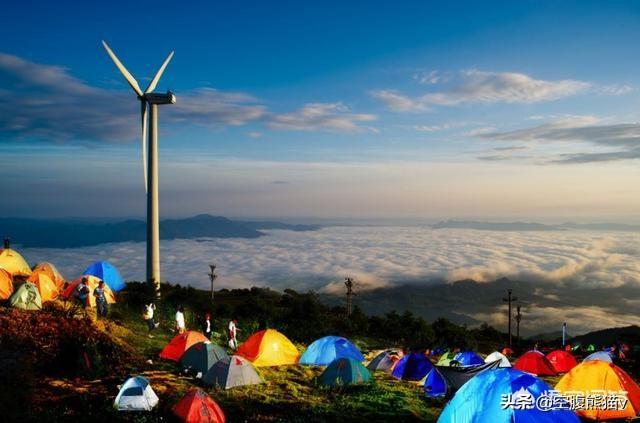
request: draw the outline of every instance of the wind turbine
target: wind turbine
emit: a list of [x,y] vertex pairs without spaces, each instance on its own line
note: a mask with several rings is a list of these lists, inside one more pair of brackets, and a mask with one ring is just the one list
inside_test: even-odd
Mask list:
[[[144,180],[147,197],[147,267],[146,272],[147,282],[154,286],[157,297],[160,297],[160,263],[159,240],[159,214],[158,191],[158,105],[171,104],[176,103],[176,97],[170,90],[165,93],[157,93],[153,92],[166,67],[174,55],[173,51],[169,54],[143,93],[137,82],[120,61],[104,40],[101,42],[110,57],[133,90],[141,104],[142,154]],[[147,126],[151,127],[147,139]]]

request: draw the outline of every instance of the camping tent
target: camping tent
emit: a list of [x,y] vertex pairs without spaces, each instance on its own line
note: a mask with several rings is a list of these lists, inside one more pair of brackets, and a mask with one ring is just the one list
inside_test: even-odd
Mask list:
[[13,292],[13,279],[10,273],[2,268],[0,268],[0,300],[6,300],[10,297]]
[[178,362],[189,348],[193,345],[200,342],[210,342],[204,335],[196,331],[188,331],[177,335],[170,341],[160,353],[161,358]]
[[272,366],[293,364],[297,363],[300,354],[297,349],[289,339],[278,331],[271,329],[266,329],[253,334],[237,349],[237,354],[252,362],[256,367],[265,366]]
[[65,283],[65,279],[58,270],[52,263],[46,262],[39,262],[33,269],[33,273],[43,273],[47,275],[56,285],[60,289],[62,289]]
[[227,354],[224,349],[217,345],[209,342],[197,342],[189,347],[184,353],[181,358],[180,361],[183,367],[204,374],[210,369],[213,364],[223,358],[227,357]]
[[318,339],[311,344],[309,346],[300,358],[299,363],[304,364],[326,366],[338,358],[350,358],[360,362],[365,359],[359,349],[345,338],[334,336],[327,336]]
[[[63,292],[61,296],[68,300],[74,300],[74,295],[76,287],[80,284],[83,278],[86,278],[88,287],[90,291],[88,296],[89,306],[94,307],[96,306],[95,301],[95,297],[93,296],[93,292],[98,286],[100,279],[94,276],[86,275],[77,278],[69,283],[66,288]],[[104,292],[107,303],[111,304],[116,302],[114,295],[109,286],[105,284],[104,288]]]
[[114,291],[119,291],[125,288],[125,283],[117,268],[107,261],[97,261],[90,265],[83,273],[85,275],[91,275],[101,279]]
[[222,410],[216,402],[203,391],[195,387],[187,393],[172,409],[173,413],[179,418],[186,423],[225,423],[225,416]]
[[531,350],[522,355],[514,364],[513,367],[522,371],[537,375],[555,375],[556,372],[552,365],[543,353],[535,350]]
[[503,349],[501,353],[505,356],[510,356],[514,354],[514,351],[510,348],[508,347],[503,348]]
[[551,390],[545,382],[531,375],[512,368],[502,368],[484,371],[474,377],[460,389],[446,406],[438,419],[438,423],[463,423],[482,422],[501,423],[524,422],[549,423],[579,423],[578,417],[571,410],[541,410],[536,407],[518,409],[514,407],[502,407],[503,401],[503,396],[516,395],[530,395],[534,401],[542,394]]
[[10,303],[13,307],[25,310],[40,310],[42,307],[42,301],[40,295],[36,286],[29,282],[25,282],[18,287],[10,298]]
[[495,351],[487,356],[484,361],[486,363],[490,363],[495,361],[499,361],[499,367],[504,368],[508,367],[512,367],[511,364],[506,356],[501,353],[497,351]]
[[556,350],[547,354],[547,358],[552,365],[554,369],[557,373],[565,373],[569,371],[577,365],[577,362],[574,356],[568,352],[563,350]]
[[124,411],[149,411],[158,404],[159,400],[146,378],[140,376],[136,376],[128,379],[121,387],[119,392],[114,401],[114,406],[117,410]]
[[381,352],[371,360],[367,367],[371,371],[381,370],[384,371],[388,371],[392,370],[395,365],[400,358],[396,352],[392,350],[387,350]]
[[422,380],[429,372],[433,367],[433,365],[429,359],[421,352],[413,352],[406,355],[400,359],[393,369],[392,376],[398,379],[417,381]]
[[611,356],[608,352],[604,351],[597,351],[585,357],[583,361],[591,361],[598,360],[608,362],[612,364],[613,360]]
[[366,382],[371,379],[371,374],[367,368],[359,361],[350,358],[346,358],[339,358],[330,363],[325,370],[319,377],[319,383],[326,386],[342,386]]
[[589,344],[586,349],[587,352],[591,353],[596,351],[596,347],[595,344]]
[[0,249],[0,266],[10,273],[13,277],[20,276],[28,276],[31,274],[31,270],[29,266],[23,257],[16,251],[12,249],[8,248],[6,249]]
[[471,366],[483,364],[486,362],[478,354],[472,351],[465,351],[459,353],[454,357],[454,361],[456,361],[461,366]]
[[426,396],[430,398],[434,398],[443,397],[447,395],[448,389],[446,381],[436,367],[432,368],[424,379],[423,388]]
[[451,365],[451,361],[455,358],[456,354],[457,353],[449,352],[445,352],[440,358],[436,364],[436,365],[441,366],[449,366]]
[[42,272],[33,272],[26,281],[33,283],[38,289],[42,302],[45,302],[54,300],[58,297],[59,293],[58,287],[54,281],[48,276]]
[[229,389],[238,386],[250,385],[263,383],[263,381],[252,364],[242,357],[235,355],[228,356],[218,361],[203,375],[202,380],[204,384],[220,387],[225,389]]
[[455,366],[437,366],[438,370],[443,377],[447,385],[448,390],[454,392],[457,390],[473,377],[482,372],[487,370],[499,368],[500,361],[496,361],[476,366],[469,366],[465,367]]
[[626,391],[628,400],[624,406],[619,409],[613,407],[602,409],[595,407],[588,409],[577,410],[578,416],[599,421],[603,420],[635,418],[640,410],[640,388],[625,371],[614,364],[598,360],[583,362],[575,367],[560,379],[555,389],[563,393],[570,392],[615,392]]

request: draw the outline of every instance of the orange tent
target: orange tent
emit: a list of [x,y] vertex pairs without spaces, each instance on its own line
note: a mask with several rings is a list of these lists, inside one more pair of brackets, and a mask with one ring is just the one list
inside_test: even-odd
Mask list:
[[577,361],[573,355],[566,351],[562,350],[556,350],[547,354],[547,358],[552,365],[554,369],[557,373],[567,373],[577,365]]
[[575,411],[581,417],[599,421],[605,420],[632,419],[640,412],[640,388],[625,371],[612,363],[598,360],[585,361],[573,368],[570,372],[563,376],[554,388],[562,393],[579,392],[586,394],[595,391],[615,392],[626,391],[628,400],[623,408],[619,409],[579,409]]
[[175,361],[179,361],[188,348],[194,344],[200,342],[210,342],[204,335],[196,331],[188,331],[174,337],[166,347],[161,351],[160,356],[162,358]]
[[33,273],[43,273],[47,275],[56,285],[60,289],[62,289],[65,283],[65,279],[60,273],[54,265],[48,262],[41,262],[36,265],[33,269]]
[[52,279],[44,273],[40,272],[36,272],[31,275],[26,281],[33,283],[37,287],[41,297],[41,301],[44,302],[55,300],[58,296],[59,292],[58,288]]
[[13,292],[13,279],[10,273],[4,269],[0,267],[0,300],[6,300],[10,297]]
[[253,366],[273,366],[293,364],[297,363],[300,355],[299,351],[287,337],[275,330],[271,329],[267,329],[253,334],[238,348],[237,354],[252,362]]
[[0,249],[0,266],[10,273],[13,277],[18,276],[28,276],[31,274],[31,270],[29,266],[23,257],[16,251],[12,249]]
[[172,409],[173,413],[183,421],[187,423],[225,423],[225,416],[219,405],[204,392],[200,389],[195,388],[189,391]]
[[[89,301],[89,306],[94,307],[96,306],[95,301],[95,297],[93,296],[93,292],[98,286],[100,279],[94,276],[89,275],[85,276],[82,276],[70,282],[67,287],[62,294],[62,297],[69,300],[74,300],[74,292],[76,288],[80,283],[83,278],[87,278],[87,284],[90,290],[88,297]],[[105,296],[109,304],[115,303],[115,297],[113,293],[109,287],[105,283],[104,288]]]
[[515,368],[522,371],[536,375],[556,375],[556,372],[552,365],[543,353],[535,350],[532,350],[527,352],[517,359],[513,366]]

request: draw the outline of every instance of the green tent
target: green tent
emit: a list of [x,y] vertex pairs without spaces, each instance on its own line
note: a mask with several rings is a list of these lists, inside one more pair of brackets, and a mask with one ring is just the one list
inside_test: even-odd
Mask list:
[[319,378],[319,383],[326,386],[340,386],[366,382],[371,379],[371,374],[363,364],[355,360],[348,358],[340,358],[332,361]]
[[596,351],[596,346],[593,344],[589,344],[586,350],[586,351],[591,353],[592,352]]
[[218,345],[207,342],[198,342],[189,347],[182,356],[180,360],[182,365],[187,369],[191,369],[196,373],[200,373],[203,375],[218,361],[228,356],[226,352]]
[[451,366],[451,361],[455,359],[456,353],[450,352],[445,352],[440,358],[436,364],[436,365],[441,366]]
[[10,303],[12,307],[14,307],[25,310],[40,310],[42,306],[41,298],[37,286],[29,282],[26,282],[19,286],[10,298]]

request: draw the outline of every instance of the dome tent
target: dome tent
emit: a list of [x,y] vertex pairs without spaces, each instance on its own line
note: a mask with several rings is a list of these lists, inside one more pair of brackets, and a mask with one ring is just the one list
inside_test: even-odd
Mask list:
[[554,388],[561,392],[577,392],[613,391],[615,392],[626,391],[628,400],[623,409],[597,409],[597,408],[577,410],[578,416],[594,420],[611,420],[635,418],[640,411],[640,388],[625,371],[614,364],[598,360],[582,362],[562,377]]
[[536,375],[546,375],[551,376],[556,374],[556,372],[552,365],[543,353],[535,350],[531,350],[522,355],[514,364],[513,367],[519,370]]
[[216,402],[208,395],[200,389],[194,388],[187,393],[180,401],[173,406],[172,411],[178,418],[187,423],[225,423],[225,416],[222,410]]
[[[100,279],[94,276],[86,275],[77,278],[69,283],[66,288],[63,292],[61,296],[68,300],[75,300],[75,290],[81,282],[83,278],[85,279],[90,292],[88,296],[88,306],[94,307],[96,306],[95,299],[93,292],[98,286]],[[109,286],[105,284],[104,287],[104,293],[108,304],[116,303],[114,295]]]
[[371,379],[371,374],[367,368],[360,362],[350,358],[338,358],[328,365],[324,372],[320,375],[318,380],[320,384],[327,386],[341,386],[367,382]]
[[424,354],[420,352],[413,352],[406,355],[399,360],[392,371],[392,376],[398,379],[416,381],[422,380],[434,366]]
[[448,389],[447,383],[445,379],[435,366],[427,375],[424,380],[423,387],[426,396],[430,398],[437,398],[446,396]]
[[83,273],[83,275],[92,275],[104,281],[113,291],[117,292],[126,287],[124,280],[115,266],[106,261],[97,261],[87,267]]
[[568,352],[564,350],[556,350],[547,354],[547,358],[552,365],[554,369],[557,373],[564,373],[568,372],[578,364],[574,356]]
[[31,273],[31,269],[26,261],[18,252],[14,250],[9,248],[0,249],[0,266],[10,273],[13,277],[20,276],[29,276]]
[[121,387],[119,392],[114,401],[114,408],[120,411],[149,411],[158,404],[159,400],[146,378],[140,376],[136,376],[128,379]]
[[182,356],[180,360],[182,366],[202,374],[206,373],[214,363],[228,356],[224,349],[217,345],[210,342],[197,342],[189,347]]
[[585,361],[593,361],[598,360],[608,362],[612,364],[613,360],[611,356],[608,352],[604,351],[598,351],[589,355],[582,360]]
[[164,348],[159,355],[161,358],[178,362],[189,348],[193,345],[200,342],[210,343],[210,341],[202,334],[196,331],[188,331],[181,334],[176,335]]
[[37,287],[41,297],[42,302],[45,302],[54,300],[58,297],[59,293],[58,288],[56,284],[47,274],[40,272],[33,272],[26,281],[33,283]]
[[471,366],[484,364],[486,362],[478,354],[472,351],[466,351],[458,353],[454,358],[453,361],[456,361],[461,366]]
[[272,366],[296,364],[300,355],[297,349],[289,339],[279,332],[273,329],[267,329],[252,334],[237,350],[236,354],[243,357],[252,362],[255,367],[265,366]]
[[440,358],[436,364],[436,365],[441,366],[449,366],[451,365],[451,361],[454,360],[454,359],[457,354],[452,352],[445,352]]
[[37,287],[33,284],[29,282],[25,282],[18,287],[10,298],[10,305],[13,307],[25,310],[40,310],[42,307],[42,301]]
[[43,273],[47,275],[56,285],[59,289],[63,288],[65,282],[64,278],[58,270],[52,263],[46,262],[39,262],[33,269],[32,273]]
[[499,361],[499,367],[504,368],[512,367],[512,366],[507,357],[501,353],[497,351],[495,351],[487,356],[484,361],[486,363],[490,363],[495,361]]
[[338,358],[349,358],[360,362],[364,360],[364,357],[357,347],[347,340],[346,338],[334,336],[326,336],[311,343],[300,358],[299,363],[312,365],[325,366],[329,364]]
[[522,409],[510,407],[502,408],[502,395],[519,394],[531,395],[534,399],[551,389],[546,383],[534,376],[512,368],[500,368],[481,372],[464,384],[446,406],[438,419],[438,423],[470,423],[481,422],[502,423],[525,422],[550,423],[579,423],[579,419],[574,412],[567,410],[555,410],[543,411],[535,407]]
[[396,352],[392,350],[387,350],[381,352],[371,360],[367,367],[371,371],[381,370],[384,371],[388,371],[392,370],[395,365],[399,360],[400,358]]
[[0,268],[0,300],[8,300],[13,292],[13,279],[10,273],[2,268]]
[[255,367],[248,361],[242,357],[235,355],[228,356],[218,361],[203,375],[202,382],[207,385],[217,386],[224,389],[228,389],[239,386],[259,384],[263,383],[263,381],[257,372]]

